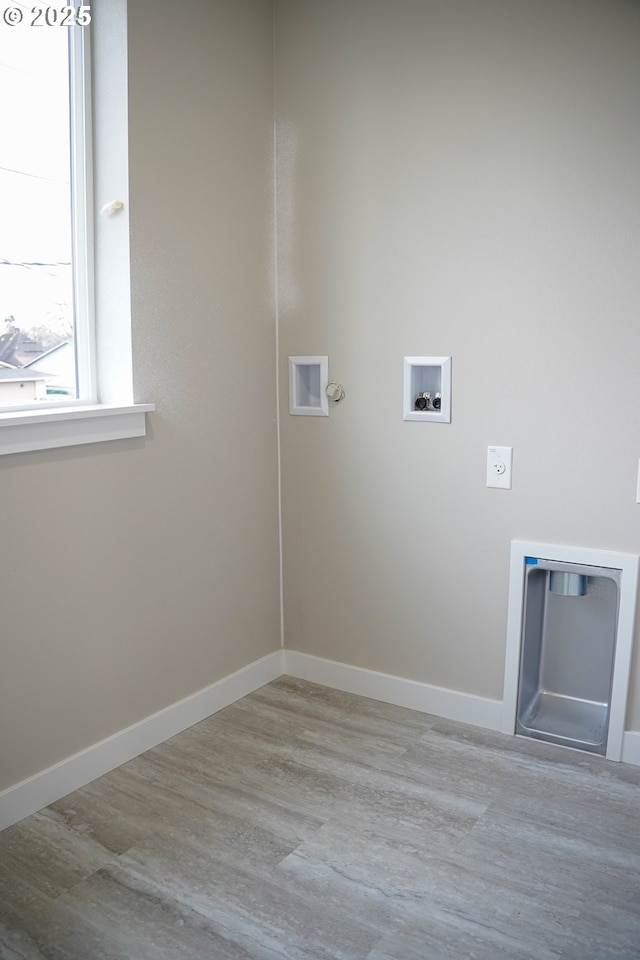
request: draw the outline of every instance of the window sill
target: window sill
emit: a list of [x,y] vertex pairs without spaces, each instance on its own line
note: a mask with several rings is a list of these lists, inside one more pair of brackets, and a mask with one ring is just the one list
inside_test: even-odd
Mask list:
[[0,455],[93,443],[128,438],[146,436],[145,414],[155,409],[154,404],[135,404],[124,406],[96,404],[49,409],[6,411],[0,412]]

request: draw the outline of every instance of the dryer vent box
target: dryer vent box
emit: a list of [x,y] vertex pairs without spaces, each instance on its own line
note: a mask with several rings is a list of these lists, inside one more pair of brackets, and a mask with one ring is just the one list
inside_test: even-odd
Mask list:
[[290,356],[289,361],[289,411],[290,415],[309,416],[329,416],[329,411],[326,391],[328,380],[328,356]]

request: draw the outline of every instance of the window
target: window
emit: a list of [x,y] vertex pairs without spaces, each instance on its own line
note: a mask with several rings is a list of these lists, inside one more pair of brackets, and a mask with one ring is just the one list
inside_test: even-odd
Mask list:
[[92,254],[90,178],[86,175],[91,169],[91,141],[85,97],[88,73],[84,50],[88,43],[87,28],[5,28],[0,33],[0,66],[3,94],[0,152],[0,203],[3,213],[0,223],[0,407],[72,400],[95,401],[92,340],[93,313],[91,296]]
[[[128,176],[126,161],[126,0],[112,0],[103,23],[71,27],[50,23],[32,24],[31,6],[16,4],[23,13],[23,22],[12,27],[0,20],[0,80],[2,84],[0,154],[0,438],[0,454],[145,434],[144,412],[152,406],[133,404],[128,293],[128,212],[107,241],[111,264],[103,264],[107,284],[114,269],[128,299],[110,331],[108,311],[100,317],[105,358],[96,357],[94,317],[94,182],[91,149],[94,131],[98,145],[108,143],[108,156],[102,165],[121,174],[114,185],[126,200]],[[101,117],[92,106],[88,30],[102,30],[102,65],[95,73],[99,105],[113,86],[120,89],[119,131],[100,130]],[[94,12],[87,6],[65,9],[82,11],[85,24]]]

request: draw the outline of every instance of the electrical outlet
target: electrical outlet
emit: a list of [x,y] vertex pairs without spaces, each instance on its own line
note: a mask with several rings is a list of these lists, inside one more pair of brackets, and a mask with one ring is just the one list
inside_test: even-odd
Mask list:
[[512,467],[512,447],[489,446],[487,449],[487,479],[486,483],[487,487],[492,487],[504,489],[511,489]]

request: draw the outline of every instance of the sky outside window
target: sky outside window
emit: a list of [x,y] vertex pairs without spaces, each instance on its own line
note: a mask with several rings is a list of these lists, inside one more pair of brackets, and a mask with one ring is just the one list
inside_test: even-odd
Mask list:
[[63,28],[12,28],[0,26],[0,336],[15,327],[39,340],[44,349],[73,336],[72,293],[68,58],[68,31]]

